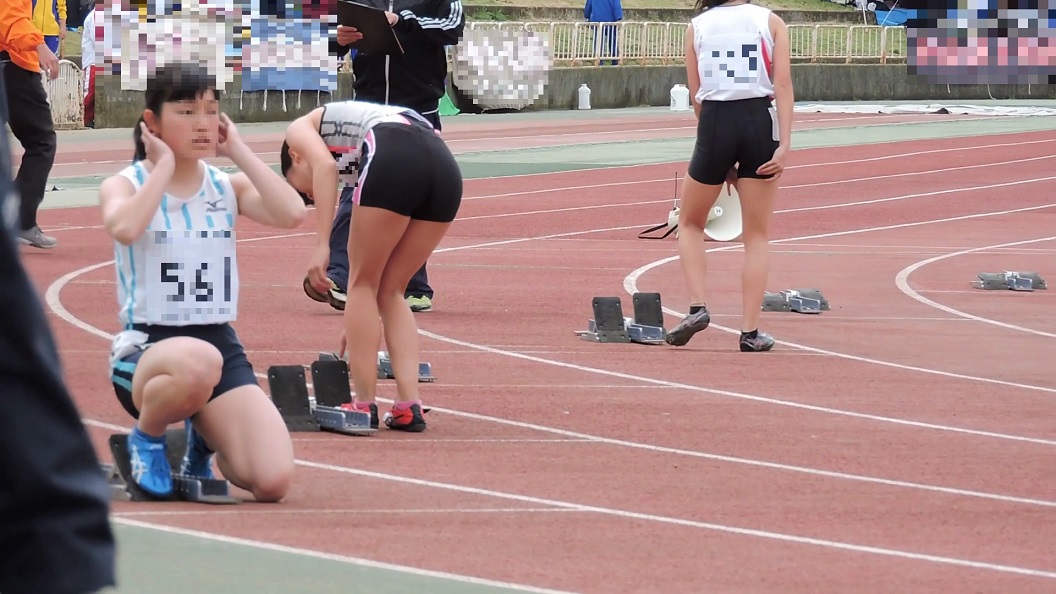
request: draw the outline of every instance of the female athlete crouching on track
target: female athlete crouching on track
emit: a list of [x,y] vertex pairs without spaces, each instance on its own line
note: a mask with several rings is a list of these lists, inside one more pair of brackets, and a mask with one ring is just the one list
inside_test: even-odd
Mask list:
[[[703,241],[703,228],[725,180],[735,178],[741,204],[745,258],[742,273],[742,318],[740,350],[744,352],[769,351],[775,343],[772,337],[757,330],[768,271],[770,222],[777,185],[790,144],[794,97],[790,71],[788,32],[785,23],[768,9],[755,6],[744,0],[696,0],[697,15],[687,28],[685,51],[689,88],[695,89],[694,106],[698,121],[697,138],[685,180],[678,225],[680,261],[692,298],[689,314],[667,335],[668,344],[684,346],[694,334],[708,327],[711,319],[705,304],[706,253]],[[771,97],[776,98],[776,112],[772,105]]]
[[[348,348],[349,370],[356,394],[352,406],[371,415],[371,427],[378,427],[376,396],[377,355],[383,331],[397,386],[396,403],[384,422],[392,429],[417,432],[425,430],[418,390],[419,353],[416,321],[404,297],[405,287],[444,237],[460,206],[463,188],[462,177],[456,161],[432,125],[412,110],[364,102],[332,102],[290,123],[280,155],[283,173],[293,187],[316,201],[320,219],[318,245],[326,246],[338,176],[355,176],[349,244],[349,276],[341,352]],[[313,283],[325,288],[325,258],[310,270]]]
[[[138,421],[128,439],[135,482],[150,495],[165,496],[172,492],[171,469],[166,456],[165,433],[168,425],[189,419],[187,450],[180,473],[210,477],[212,452],[225,478],[262,501],[279,502],[288,492],[294,465],[291,439],[281,415],[260,387],[231,323],[236,319],[239,284],[234,231],[236,215],[242,214],[263,225],[293,229],[304,220],[307,210],[300,197],[244,144],[231,121],[219,112],[219,95],[209,74],[200,65],[176,64],[159,69],[147,82],[145,111],[135,131],[135,163],[105,180],[99,190],[104,227],[114,240],[122,332],[113,341],[110,363],[114,388],[121,405]],[[243,171],[230,176],[202,160],[218,154],[232,160]]]

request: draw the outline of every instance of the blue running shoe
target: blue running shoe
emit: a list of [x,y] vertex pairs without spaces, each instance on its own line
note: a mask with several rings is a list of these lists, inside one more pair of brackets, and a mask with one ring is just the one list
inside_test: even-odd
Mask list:
[[186,420],[185,425],[187,432],[187,449],[180,470],[181,475],[210,479],[213,479],[212,467],[211,463],[214,452],[210,450],[201,436],[194,428],[190,420]]
[[173,491],[171,472],[171,467],[167,457],[167,451],[165,436],[155,437],[144,434],[136,426],[126,440],[130,458],[130,465],[132,478],[136,485],[148,494],[158,497],[169,497]]

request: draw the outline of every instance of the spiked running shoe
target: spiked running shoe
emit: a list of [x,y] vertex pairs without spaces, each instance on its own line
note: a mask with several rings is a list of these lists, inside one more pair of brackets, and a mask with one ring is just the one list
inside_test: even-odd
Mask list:
[[769,335],[764,333],[759,333],[753,338],[742,334],[740,341],[740,352],[763,352],[771,350],[775,344],[775,340]]
[[361,408],[356,407],[354,402],[340,404],[339,408],[361,414],[364,418],[361,423],[357,417],[357,425],[365,425],[369,422],[369,427],[372,429],[379,429],[379,416],[377,404],[374,402],[369,403],[369,421],[367,420],[368,411]]
[[187,450],[183,459],[180,470],[181,475],[210,479],[213,479],[212,467],[211,463],[214,452],[210,450],[201,436],[193,427],[190,421],[185,421],[187,432]]
[[412,296],[405,299],[412,312],[427,312],[432,311],[432,304],[431,299],[427,296]]
[[394,406],[386,413],[384,421],[386,426],[390,429],[411,432],[423,432],[426,428],[426,423],[424,419],[420,403],[416,402],[405,409],[399,409]]
[[710,315],[705,307],[698,311],[683,318],[677,326],[667,333],[665,340],[666,343],[673,346],[683,346],[689,342],[693,335],[707,328],[710,323]]
[[144,434],[136,426],[127,439],[127,446],[130,458],[130,464],[132,479],[138,487],[148,494],[156,497],[163,498],[170,496],[173,491],[171,467],[167,455],[167,449],[165,437],[154,437]]

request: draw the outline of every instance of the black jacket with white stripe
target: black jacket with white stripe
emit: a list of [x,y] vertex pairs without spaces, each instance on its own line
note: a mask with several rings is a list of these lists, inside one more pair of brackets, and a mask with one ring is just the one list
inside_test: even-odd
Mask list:
[[[461,0],[356,0],[360,3],[397,14],[400,20],[392,27],[405,53],[401,56],[373,55],[357,51],[352,64],[355,80],[356,99],[412,108],[421,113],[436,111],[445,92],[445,82],[447,75],[446,47],[458,44],[464,30],[465,22]],[[335,37],[330,40],[331,53],[342,55],[349,49],[338,44]]]

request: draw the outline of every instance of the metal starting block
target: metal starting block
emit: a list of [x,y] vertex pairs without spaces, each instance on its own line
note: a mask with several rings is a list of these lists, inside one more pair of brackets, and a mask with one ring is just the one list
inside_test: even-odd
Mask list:
[[[377,375],[377,379],[395,379],[390,360],[389,355],[387,351],[378,351]],[[432,368],[430,363],[426,362],[419,362],[419,383],[435,382],[437,378],[432,373]],[[321,352],[319,355],[319,361],[343,361],[348,362],[336,353],[328,352]]]
[[634,309],[634,318],[624,317],[620,297],[593,297],[592,302],[594,317],[589,320],[587,331],[575,331],[582,339],[594,342],[636,343],[641,344],[663,344],[666,336],[660,293],[635,293],[632,297]]
[[[131,462],[127,444],[127,434],[112,434],[109,439],[109,445],[115,463],[102,465],[111,493],[111,500],[128,501],[183,501],[210,504],[237,504],[239,500],[229,495],[228,490],[229,484],[227,480],[195,477],[172,473],[173,493],[166,497],[159,497],[146,492],[131,480]],[[179,468],[186,449],[186,433],[182,430],[169,430],[166,435],[170,465],[175,469]]]
[[1019,272],[1008,271],[1001,273],[978,273],[978,280],[972,282],[973,287],[986,290],[1007,290],[1020,291],[1047,290],[1047,285],[1037,272]]
[[350,404],[352,400],[347,364],[343,361],[319,360],[311,364],[314,392],[314,398],[309,397],[304,367],[300,365],[272,366],[267,370],[272,400],[282,416],[290,432],[307,432],[326,431],[350,435],[367,435],[376,433],[378,429],[371,426],[370,413],[340,408],[344,404]]
[[818,289],[791,289],[774,293],[765,291],[761,310],[771,312],[788,312],[810,314],[816,314],[830,310],[830,305]]
[[[377,379],[395,379],[389,355],[387,351],[379,351],[378,356],[378,364]],[[418,380],[420,383],[433,382],[437,379],[432,373],[431,363],[426,362],[419,362]]]

